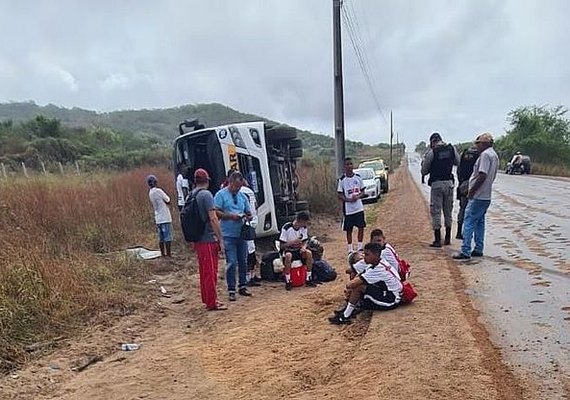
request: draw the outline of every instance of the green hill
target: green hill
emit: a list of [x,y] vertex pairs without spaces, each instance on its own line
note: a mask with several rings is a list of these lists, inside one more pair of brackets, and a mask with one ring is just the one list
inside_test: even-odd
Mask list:
[[[261,120],[270,121],[265,118],[251,114],[242,113],[219,103],[190,105],[163,109],[150,109],[98,112],[77,108],[69,109],[52,105],[40,106],[32,102],[0,104],[0,123],[4,126],[0,130],[0,156],[3,162],[36,160],[64,162],[87,161],[92,164],[122,168],[136,165],[144,160],[146,148],[151,147],[162,147],[164,154],[177,134],[178,124],[187,119],[197,119],[207,127],[231,123]],[[329,136],[299,130],[299,135],[303,142],[308,155],[330,158],[334,155],[334,139]],[[346,153],[357,158],[379,156],[379,151],[387,148],[387,144],[369,145],[353,141],[346,141]],[[48,125],[51,119],[58,121],[58,131],[54,136],[39,125]],[[136,160],[113,162],[117,158],[123,158],[125,153],[137,151]],[[46,155],[46,146],[50,148]]]

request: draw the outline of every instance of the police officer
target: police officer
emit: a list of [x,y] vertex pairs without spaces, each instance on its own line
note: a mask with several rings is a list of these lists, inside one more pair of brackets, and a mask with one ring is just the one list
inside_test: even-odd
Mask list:
[[469,183],[469,179],[473,171],[474,164],[479,156],[479,153],[476,147],[472,146],[462,151],[459,165],[457,169],[458,184],[457,191],[457,198],[459,201],[460,207],[458,215],[458,223],[456,239],[463,239],[462,230],[465,211],[468,201],[467,196]]
[[459,155],[453,145],[444,143],[440,134],[435,131],[430,137],[430,146],[422,162],[422,175],[429,175],[428,184],[431,188],[430,205],[430,212],[432,219],[432,225],[434,232],[434,240],[430,247],[441,247],[441,214],[443,210],[445,224],[445,237],[444,244],[449,246],[451,237],[452,219],[454,178],[452,172],[453,166],[459,164]]

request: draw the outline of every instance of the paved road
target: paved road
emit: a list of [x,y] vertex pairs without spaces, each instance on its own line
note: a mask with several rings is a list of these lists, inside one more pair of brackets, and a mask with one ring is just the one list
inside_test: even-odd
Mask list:
[[[467,261],[461,264],[462,271],[467,280],[469,291],[489,330],[493,341],[501,347],[506,361],[514,366],[517,372],[528,377],[537,377],[545,399],[563,398],[570,385],[570,180],[544,177],[506,175],[501,173],[495,181],[492,204],[488,214],[487,223],[485,255],[483,259]],[[416,154],[408,154],[408,166],[422,192],[429,200],[429,186],[421,184],[420,167],[420,157]],[[456,240],[451,247],[456,251],[460,246],[460,242]],[[426,244],[433,239],[426,237]],[[459,208],[457,201],[453,207]]]

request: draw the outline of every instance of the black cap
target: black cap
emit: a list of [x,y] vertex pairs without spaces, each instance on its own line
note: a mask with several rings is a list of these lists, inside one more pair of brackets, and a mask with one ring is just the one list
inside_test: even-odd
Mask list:
[[430,142],[435,141],[441,141],[442,139],[441,135],[437,132],[433,132],[435,133],[432,133],[429,139]]

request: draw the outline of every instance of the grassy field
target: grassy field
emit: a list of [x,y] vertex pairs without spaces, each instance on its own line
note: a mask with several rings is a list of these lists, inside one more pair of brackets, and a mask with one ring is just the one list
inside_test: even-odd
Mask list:
[[[145,180],[148,169],[139,169],[127,173],[72,176],[41,177],[13,179],[0,182],[0,223],[3,227],[0,233],[2,263],[0,267],[0,371],[7,371],[21,364],[26,358],[23,346],[69,333],[106,310],[117,309],[131,309],[136,301],[136,284],[147,272],[144,265],[125,257],[101,257],[100,253],[107,253],[138,244],[153,245],[154,222],[152,217]],[[165,169],[154,171],[169,192],[173,193],[172,175]]]
[[[123,250],[130,246],[139,245],[155,248],[155,227],[144,176],[151,172],[158,176],[159,183],[172,197],[175,192],[172,173],[165,168],[141,168],[125,173],[104,173],[62,176],[56,175],[11,178],[0,181],[0,223],[3,228],[0,232],[0,256],[2,260],[0,267],[0,372],[7,372],[21,365],[29,357],[23,348],[27,345],[61,336],[68,336],[85,325],[99,322],[109,315],[121,315],[122,310],[134,310],[143,300],[142,283],[150,273],[148,266],[124,256]],[[336,197],[336,180],[333,163],[321,161],[303,165],[299,171],[301,178],[301,197],[310,201],[311,212],[340,215],[340,205]],[[184,252],[178,231],[175,237],[174,249]],[[108,256],[117,250],[118,255]]]
[[542,175],[555,176],[566,177],[570,177],[570,168],[563,165],[551,165],[536,163],[532,163],[532,174]]

